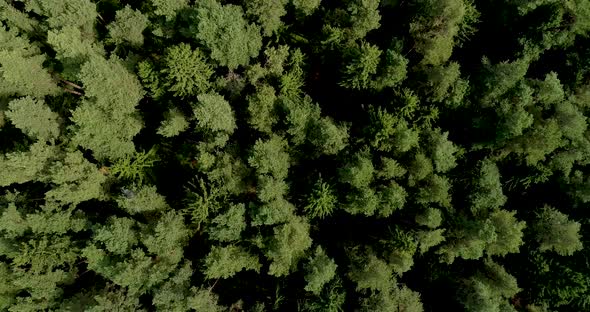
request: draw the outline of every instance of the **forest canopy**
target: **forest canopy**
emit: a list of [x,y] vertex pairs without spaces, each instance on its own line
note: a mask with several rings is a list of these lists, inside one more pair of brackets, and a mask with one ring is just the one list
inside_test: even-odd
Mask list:
[[499,312],[590,311],[590,212],[590,98],[590,0],[0,0],[0,311],[190,311],[207,312],[322,311],[412,312],[435,311]]

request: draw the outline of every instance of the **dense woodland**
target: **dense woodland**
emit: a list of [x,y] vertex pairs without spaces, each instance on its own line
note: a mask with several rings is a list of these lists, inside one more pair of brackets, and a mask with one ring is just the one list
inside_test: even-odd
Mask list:
[[9,0],[0,0],[0,311],[20,311],[328,311],[470,311],[493,312],[590,311],[590,223],[590,150],[590,0]]

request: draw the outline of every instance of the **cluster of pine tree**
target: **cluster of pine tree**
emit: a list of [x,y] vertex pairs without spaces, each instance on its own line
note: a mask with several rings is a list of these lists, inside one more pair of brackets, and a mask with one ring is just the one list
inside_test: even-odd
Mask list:
[[316,311],[419,312],[425,311],[526,312],[590,310],[590,211],[590,154],[590,0],[0,0],[0,311],[187,311],[210,312]]

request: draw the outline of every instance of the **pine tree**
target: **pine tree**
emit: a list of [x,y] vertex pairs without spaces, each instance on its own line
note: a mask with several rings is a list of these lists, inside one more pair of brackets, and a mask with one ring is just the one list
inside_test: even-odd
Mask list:
[[344,69],[343,78],[339,85],[347,88],[365,90],[371,86],[372,76],[376,74],[378,66],[380,62],[381,52],[377,46],[373,45],[363,41],[358,48],[354,49],[351,53],[351,59],[347,66]]
[[287,13],[285,7],[288,1],[289,0],[254,0],[246,2],[246,13],[258,22],[262,29],[264,36],[270,36],[277,31],[282,26],[281,17]]
[[253,128],[261,132],[268,134],[272,134],[272,128],[277,122],[275,107],[275,103],[277,99],[274,88],[266,84],[264,84],[257,87],[255,94],[248,96],[248,111],[250,115],[248,121],[249,125]]
[[373,178],[374,172],[374,168],[370,158],[364,153],[360,153],[353,156],[353,159],[340,169],[340,178],[342,182],[349,184],[353,187],[358,189],[362,189],[368,187]]
[[64,203],[69,203],[76,204],[93,199],[97,199],[101,200],[106,199],[106,192],[105,185],[107,178],[96,166],[85,159],[81,152],[77,151],[65,155],[63,161],[54,162],[49,169],[48,179],[55,186],[45,194],[46,199]]
[[534,227],[537,241],[540,243],[539,249],[542,251],[554,251],[561,255],[572,255],[573,253],[582,249],[583,245],[580,239],[580,223],[568,220],[568,216],[549,206],[544,206],[537,215],[536,223]]
[[484,268],[479,272],[464,282],[464,287],[460,293],[460,300],[467,311],[508,311],[509,305],[508,300],[521,290],[517,285],[516,279],[511,275],[500,265],[495,263],[487,259],[484,263]]
[[165,113],[165,119],[161,123],[159,129],[158,127],[157,133],[167,138],[173,137],[178,135],[184,131],[189,127],[189,123],[184,115],[177,109],[173,108]]
[[285,151],[286,143],[281,137],[274,135],[267,141],[257,140],[252,150],[251,155],[248,159],[248,163],[254,168],[259,175],[268,174],[278,179],[283,179],[287,177],[290,165],[289,154]]
[[307,200],[307,204],[304,208],[309,217],[314,218],[324,218],[330,215],[336,207],[338,200],[331,186],[327,183],[323,181],[320,177],[315,183],[313,187],[312,192],[308,195]]
[[497,255],[504,256],[509,253],[518,253],[520,247],[523,243],[523,231],[526,225],[526,222],[518,221],[515,217],[515,212],[510,212],[503,210],[499,210],[492,213],[490,217],[491,222],[494,226],[497,237],[495,241],[489,244],[486,251],[489,255]]
[[197,120],[197,127],[206,132],[224,132],[231,135],[236,128],[235,117],[230,104],[225,100],[223,96],[216,94],[202,94],[198,96],[198,103],[194,106],[193,112]]
[[154,13],[157,15],[165,17],[166,21],[171,21],[175,19],[178,12],[183,9],[188,8],[189,4],[189,0],[150,0],[155,8]]
[[119,45],[124,43],[128,43],[132,46],[139,47],[143,45],[144,39],[143,32],[147,27],[149,22],[148,18],[139,11],[132,9],[128,4],[124,8],[116,12],[115,21],[108,25],[110,39],[114,44]]
[[49,160],[56,156],[57,151],[55,146],[49,145],[43,142],[38,141],[30,146],[29,151],[19,152],[12,152],[4,155],[0,155],[0,164],[3,169],[0,173],[0,186],[8,186],[15,183],[20,184],[25,183],[40,178]]
[[60,127],[57,114],[50,109],[42,100],[37,100],[30,96],[14,100],[9,103],[9,109],[5,114],[17,128],[21,129],[25,133],[33,138],[37,138],[42,141],[53,140],[59,136],[60,132]]
[[205,259],[205,271],[204,271],[206,278],[210,279],[221,278],[228,278],[233,276],[243,270],[252,270],[259,272],[261,266],[258,257],[252,254],[240,247],[233,245],[228,245],[230,246],[222,247],[214,246]]
[[5,96],[19,95],[24,96],[30,95],[38,98],[42,98],[47,95],[57,95],[61,91],[47,70],[43,67],[43,63],[46,59],[45,55],[28,55],[27,51],[19,50],[8,51],[1,48],[0,53],[0,95]]
[[[134,152],[135,148],[132,140],[142,127],[142,123],[137,114],[136,106],[144,94],[140,84],[135,76],[129,72],[119,60],[115,59],[107,60],[100,58],[93,58],[82,66],[80,76],[84,85],[86,100],[72,112],[72,120],[76,125],[76,132],[72,139],[73,143],[93,151],[95,157],[102,160],[107,158],[116,159],[124,157]],[[100,133],[95,133],[95,129],[101,129]]]
[[238,241],[241,237],[241,233],[246,229],[246,221],[245,217],[246,209],[244,204],[238,204],[232,206],[224,213],[217,216],[212,220],[213,226],[209,228],[209,236],[211,239],[223,242]]
[[175,95],[181,97],[193,96],[206,93],[211,86],[210,79],[213,73],[212,67],[207,63],[204,54],[198,49],[191,49],[190,45],[183,43],[172,47],[167,50],[165,61],[165,67],[162,71],[166,78],[165,86]]
[[306,266],[306,272],[305,279],[307,283],[305,290],[313,293],[319,295],[324,285],[335,277],[337,266],[333,260],[329,258],[323,249],[319,245],[315,251],[313,257],[309,258],[309,262]]
[[477,20],[479,16],[472,3],[462,0],[448,0],[440,1],[428,0],[420,2],[418,14],[410,24],[410,33],[415,40],[415,46],[417,51],[424,56],[420,64],[427,65],[439,65],[444,63],[449,59],[456,44],[455,40],[459,37],[469,35],[470,31],[470,24]]
[[312,14],[319,7],[321,3],[321,0],[291,0],[291,3],[296,9],[299,12],[304,16],[308,16]]
[[276,226],[274,229],[274,234],[269,242],[265,253],[267,257],[271,262],[268,273],[269,275],[278,276],[288,275],[291,270],[295,268],[298,262],[304,255],[306,250],[311,247],[312,241],[309,235],[309,225],[305,219],[300,217],[292,217],[287,224]]
[[262,45],[261,40],[260,29],[256,26],[252,24],[248,24],[243,15],[244,15],[242,8],[234,5],[222,5],[215,0],[206,0],[198,2],[196,19],[197,25],[197,31],[194,37],[203,43],[211,53],[211,58],[216,61],[222,66],[226,66],[230,69],[235,69],[239,66],[247,65],[250,59],[257,56]]

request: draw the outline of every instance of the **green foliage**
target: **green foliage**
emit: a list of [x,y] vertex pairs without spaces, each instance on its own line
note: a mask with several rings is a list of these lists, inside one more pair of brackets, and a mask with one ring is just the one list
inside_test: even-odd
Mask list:
[[197,120],[197,127],[203,131],[223,132],[230,134],[236,129],[236,125],[233,111],[229,103],[225,100],[223,96],[216,94],[202,94],[198,96],[198,104],[194,107],[193,112]]
[[389,49],[385,52],[385,60],[382,68],[378,72],[378,76],[374,80],[372,84],[372,88],[380,91],[385,88],[391,88],[395,87],[405,80],[407,75],[407,68],[409,61],[402,55],[396,51]]
[[188,304],[189,308],[197,311],[210,312],[219,312],[226,311],[227,309],[217,304],[218,299],[216,295],[211,292],[210,290],[192,287],[191,289],[192,295],[188,300]]
[[406,203],[407,199],[407,193],[405,189],[397,183],[392,181],[389,185],[379,188],[377,195],[379,199],[378,210],[378,215],[381,217],[389,217],[394,211],[402,209]]
[[460,294],[460,300],[467,311],[505,311],[504,306],[508,306],[508,300],[520,291],[517,285],[516,279],[511,275],[500,265],[495,263],[487,259],[484,263],[484,268],[473,276],[464,282],[464,287]]
[[259,272],[261,266],[258,257],[249,253],[249,252],[240,247],[233,245],[228,245],[230,246],[222,247],[214,246],[205,259],[205,269],[204,271],[206,278],[210,279],[221,278],[228,278],[233,276],[243,270],[252,270]]
[[252,220],[251,224],[254,226],[279,224],[286,222],[294,215],[295,210],[295,206],[291,203],[283,198],[279,198],[268,203],[257,205],[252,204],[251,209],[252,213]]
[[154,13],[160,16],[164,16],[167,21],[171,21],[175,19],[179,11],[188,7],[190,1],[186,0],[150,0],[155,8]]
[[157,133],[167,138],[173,137],[178,135],[189,127],[189,123],[184,115],[177,109],[174,108],[170,110],[165,114],[165,119],[161,122],[160,126],[157,131]]
[[444,234],[445,230],[441,229],[429,231],[419,231],[415,234],[418,245],[418,249],[422,255],[423,254],[433,247],[434,247],[444,242],[445,240]]
[[87,311],[96,312],[119,311],[146,311],[142,307],[137,296],[130,295],[122,290],[108,290],[110,291],[105,291],[93,297],[93,299],[97,303],[91,306],[85,310]]
[[296,10],[302,14],[302,15],[307,16],[311,15],[320,5],[321,4],[321,0],[291,0],[291,4],[295,7]]
[[246,226],[245,213],[246,209],[244,204],[238,204],[230,207],[227,212],[218,215],[212,220],[213,226],[209,230],[209,236],[211,239],[223,242],[238,241],[241,237],[241,233],[245,230]]
[[51,28],[58,28],[70,26],[74,26],[80,28],[84,32],[89,34],[93,33],[93,27],[97,17],[96,4],[95,4],[88,0],[76,0],[65,2],[54,0],[44,1],[36,0],[27,1],[27,10],[33,11],[37,14],[47,17],[46,21]]
[[[344,205],[344,210],[353,215],[359,214],[363,214],[366,216],[373,216],[379,207],[380,201],[381,199],[372,188],[365,187],[354,191],[347,194],[346,198],[348,203]],[[392,211],[394,209],[391,207],[385,206],[385,213]]]
[[433,166],[431,160],[422,153],[417,153],[415,157],[411,163],[409,169],[408,167],[410,185],[412,185],[419,181],[423,180],[430,175],[433,171]]
[[101,200],[106,198],[105,189],[107,178],[104,174],[100,172],[96,166],[85,159],[81,152],[77,151],[66,154],[63,161],[55,161],[49,169],[49,180],[54,186],[52,189],[45,193],[46,199],[64,203],[71,203],[76,204],[93,199],[97,199]]
[[372,30],[379,28],[381,17],[378,10],[379,2],[378,0],[352,0],[348,1],[346,10],[349,15],[348,18],[350,26],[347,30],[351,41],[364,38]]
[[211,53],[211,58],[216,61],[222,66],[226,66],[230,69],[235,69],[239,66],[248,65],[249,59],[257,56],[262,46],[261,40],[260,29],[256,26],[252,24],[248,24],[243,15],[243,11],[241,7],[233,5],[222,5],[215,0],[205,0],[199,2],[196,9],[197,13],[196,19],[197,25],[197,31],[194,37],[203,43]]
[[586,0],[475,1],[469,0],[255,0],[251,1],[207,0],[94,1],[90,0],[0,0],[0,311],[329,311],[422,311],[426,310],[505,311],[586,311],[590,309],[587,205],[590,200],[590,84],[590,2]]
[[288,275],[290,271],[295,268],[298,262],[304,255],[306,250],[311,247],[312,241],[309,235],[309,225],[306,220],[300,217],[292,217],[287,224],[276,226],[274,229],[274,234],[267,245],[266,256],[271,262],[268,273],[269,275],[278,276]]
[[448,132],[443,133],[442,134],[439,129],[430,133],[428,140],[433,162],[435,171],[438,172],[446,172],[456,167],[456,158],[455,154],[457,154],[459,150],[448,138]]
[[420,312],[424,312],[423,307],[421,302],[419,293],[411,290],[404,285],[400,288],[395,288],[388,292],[382,292],[374,293],[368,298],[364,298],[361,302],[361,311],[397,311]]
[[288,174],[288,170],[290,166],[289,158],[289,154],[285,151],[286,143],[281,137],[274,135],[267,141],[257,140],[252,149],[251,156],[247,159],[251,167],[255,168],[258,175],[263,175],[267,174],[279,179],[284,179]]
[[356,287],[357,291],[368,289],[368,290],[386,292],[393,286],[394,279],[392,269],[388,266],[386,262],[370,253],[366,255],[358,254],[353,255],[354,262],[349,269],[348,277],[357,285]]
[[540,245],[538,250],[545,251],[554,251],[561,255],[571,255],[575,252],[581,250],[583,246],[579,232],[581,227],[580,223],[568,220],[568,216],[549,206],[544,206],[537,215],[536,223],[533,225],[536,234],[536,238]]
[[268,134],[272,134],[272,127],[277,123],[277,119],[275,115],[275,106],[276,96],[274,88],[265,84],[257,87],[257,91],[255,94],[248,97],[248,111],[250,115],[248,122],[251,127],[261,132]]
[[338,125],[328,118],[322,118],[314,122],[312,120],[311,128],[309,131],[309,141],[323,154],[331,155],[336,154],[346,148],[349,138],[348,127],[345,125]]
[[281,17],[286,14],[285,6],[289,0],[280,0],[276,1],[270,0],[253,0],[246,2],[246,13],[250,16],[252,16],[261,27],[263,31],[263,36],[270,36],[278,30],[282,24]]
[[136,230],[134,230],[135,221],[128,218],[118,218],[114,217],[108,220],[108,225],[101,227],[95,231],[94,240],[105,245],[106,250],[114,254],[120,255],[124,255],[130,252],[134,246],[136,246],[138,242],[138,234]]
[[381,161],[381,166],[379,170],[378,170],[376,174],[379,178],[386,179],[391,179],[403,177],[408,171],[402,167],[396,160],[382,156]]
[[118,160],[113,165],[109,171],[118,178],[122,180],[143,184],[147,174],[147,170],[153,167],[156,162],[158,162],[158,158],[156,154],[156,149],[152,148],[147,152],[136,152]]
[[445,0],[441,1],[431,0],[419,1],[419,13],[410,24],[410,33],[415,40],[415,49],[424,56],[420,64],[427,65],[439,65],[444,63],[450,58],[455,44],[455,40],[461,36],[469,35],[471,23],[477,20],[479,16],[472,3],[464,0]]
[[[119,60],[115,59],[107,60],[100,58],[93,58],[83,65],[80,74],[80,78],[84,84],[86,100],[72,112],[71,119],[76,126],[77,130],[72,140],[75,144],[92,150],[95,157],[102,160],[107,158],[116,159],[131,155],[134,151],[133,137],[139,132],[142,126],[135,107],[144,94],[137,78],[127,70]],[[97,134],[94,129],[102,129]]]
[[[452,62],[445,66],[436,66],[428,69],[427,72],[429,90],[427,91],[429,100],[436,102],[443,102],[446,100],[450,103],[455,104],[452,106],[457,106],[457,102],[461,101],[464,95],[460,93],[456,95],[456,92],[460,92],[461,80],[460,75],[461,75],[459,63]],[[457,97],[451,101],[447,100],[452,97]]]
[[5,114],[17,128],[21,129],[26,134],[34,138],[37,138],[43,141],[56,139],[59,135],[60,132],[58,118],[59,118],[58,114],[50,110],[42,100],[37,100],[32,97],[28,96],[23,98],[13,100],[9,104],[9,109]]
[[500,173],[496,164],[489,160],[485,160],[480,163],[478,170],[478,177],[475,182],[473,194],[470,196],[471,202],[471,210],[475,215],[485,213],[491,210],[497,209],[504,205],[507,199],[507,197],[503,194]]
[[260,201],[266,203],[281,199],[287,193],[288,189],[288,185],[284,181],[276,179],[270,176],[265,175],[259,177],[257,187],[257,195]]
[[478,221],[464,219],[460,219],[456,221],[457,227],[447,232],[445,243],[438,249],[437,253],[441,256],[440,262],[450,263],[454,262],[456,258],[469,259],[480,259],[484,254],[485,249],[488,244],[493,242],[497,239],[495,227],[490,220]]
[[442,221],[442,214],[440,210],[435,208],[428,208],[421,213],[417,215],[415,219],[418,224],[434,229],[440,226]]
[[5,187],[15,183],[20,184],[31,181],[39,177],[41,172],[46,166],[48,161],[53,158],[56,153],[56,148],[39,141],[31,145],[29,150],[24,152],[12,152],[4,155],[0,155],[0,166],[4,169],[0,171],[0,186]]
[[340,177],[341,181],[348,184],[357,189],[362,189],[368,187],[373,178],[374,172],[374,168],[370,158],[368,158],[368,155],[362,154],[356,154],[350,162],[340,169]]
[[78,74],[83,63],[93,57],[104,57],[105,53],[103,47],[92,38],[86,37],[82,31],[78,28],[73,26],[69,26],[57,31],[58,30],[48,32],[48,42],[55,49],[57,53],[56,57],[60,60],[64,67],[64,75],[73,80]]
[[344,77],[340,84],[341,86],[353,89],[366,89],[370,87],[372,81],[371,76],[375,75],[380,61],[381,52],[378,47],[365,42],[362,42],[360,46],[352,52],[351,60],[345,68],[343,73]]
[[490,255],[497,255],[504,256],[509,253],[516,253],[519,251],[519,247],[523,244],[523,233],[526,223],[521,221],[517,221],[515,217],[515,212],[510,212],[503,210],[499,210],[492,213],[490,217],[491,222],[495,229],[497,239],[487,247],[487,253]]
[[329,258],[323,249],[319,245],[315,251],[313,257],[309,258],[309,262],[306,266],[306,272],[305,279],[307,283],[304,289],[317,295],[321,293],[322,289],[326,283],[333,279],[336,273],[337,266],[333,260]]
[[128,5],[116,12],[115,21],[108,25],[109,35],[113,43],[119,45],[125,43],[138,47],[142,46],[144,41],[143,31],[147,28],[149,22],[148,18],[139,11],[133,9]]
[[145,88],[149,90],[149,93],[152,97],[157,98],[161,97],[166,91],[164,88],[164,84],[159,80],[161,80],[160,73],[156,71],[153,64],[148,61],[142,61],[137,64],[137,71],[138,77]]
[[307,197],[307,204],[304,208],[307,214],[312,218],[320,218],[322,219],[332,214],[333,211],[336,207],[338,200],[332,188],[328,183],[324,182],[320,177],[315,183],[313,188],[311,192]]
[[191,49],[189,44],[183,43],[172,47],[167,50],[165,61],[165,67],[161,72],[166,75],[166,82],[163,84],[175,95],[180,97],[195,96],[207,92],[211,86],[210,79],[213,73],[213,67],[206,62],[204,54],[198,49]]
[[156,187],[152,186],[143,185],[138,187],[126,188],[121,188],[121,194],[117,199],[118,206],[131,214],[157,212],[161,212],[167,210],[168,206],[164,197],[158,193]]
[[283,107],[287,112],[286,121],[288,125],[287,133],[290,135],[291,142],[295,145],[304,144],[308,136],[308,131],[310,127],[310,124],[317,122],[320,118],[320,110],[318,104],[313,104],[311,98],[305,97],[303,101],[285,100],[283,102]]
[[60,93],[60,90],[51,76],[43,66],[46,57],[43,55],[26,55],[24,50],[11,50],[0,49],[0,95],[4,96],[19,95],[23,96],[30,95],[36,97],[41,98],[47,95],[56,95]]

